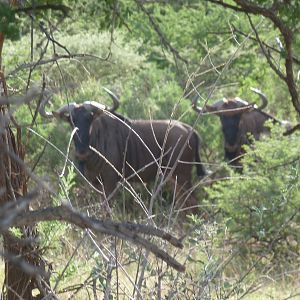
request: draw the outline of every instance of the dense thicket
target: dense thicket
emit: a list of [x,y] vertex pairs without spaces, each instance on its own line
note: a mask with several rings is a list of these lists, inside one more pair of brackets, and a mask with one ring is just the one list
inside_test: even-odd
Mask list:
[[[82,102],[88,100],[110,103],[102,87],[108,87],[120,96],[120,113],[130,118],[145,119],[179,119],[195,127],[201,136],[201,151],[206,167],[212,174],[206,181],[198,183],[197,192],[200,206],[207,220],[195,217],[188,218],[190,233],[185,244],[190,254],[180,256],[183,261],[192,262],[190,272],[199,274],[197,279],[176,275],[171,271],[165,270],[166,297],[172,298],[172,284],[167,280],[175,280],[178,284],[177,296],[191,294],[221,299],[250,292],[263,275],[273,276],[279,269],[292,273],[299,262],[300,237],[299,218],[299,135],[283,136],[283,129],[271,124],[272,134],[255,143],[255,147],[248,147],[243,162],[244,167],[242,175],[228,167],[224,161],[223,138],[218,117],[211,115],[198,116],[191,108],[191,100],[198,96],[200,106],[220,98],[237,96],[250,102],[260,100],[250,91],[250,87],[257,87],[267,95],[269,102],[266,111],[281,119],[287,119],[296,124],[299,117],[292,103],[288,87],[271,68],[262,51],[247,15],[212,3],[217,1],[129,1],[77,1],[69,0],[64,3],[71,8],[62,22],[62,13],[51,9],[36,15],[30,29],[23,13],[13,16],[7,15],[17,27],[4,28],[13,39],[5,43],[2,57],[10,93],[17,93],[44,79],[53,96],[47,109],[54,110],[68,101]],[[31,127],[35,104],[19,107],[14,114],[17,122],[23,127],[23,139],[26,150],[26,163],[53,186],[57,196],[46,195],[34,205],[57,205],[64,201],[70,201],[82,210],[102,216],[98,198],[76,177],[72,167],[66,177],[59,177],[65,162],[64,157],[49,142],[66,153],[71,130],[62,123],[46,121],[39,116]],[[71,245],[81,234],[57,221],[39,227],[43,245],[50,250],[46,253],[52,260],[57,256],[65,262],[66,249],[72,254]],[[55,267],[62,272],[56,279],[64,286],[86,268],[84,262],[89,261],[89,274],[97,274],[99,289],[104,288],[107,278],[103,270],[107,263],[96,251],[81,250],[79,259],[73,260],[64,271],[57,261]],[[284,70],[286,53],[281,48],[280,33],[269,20],[254,14],[251,19],[261,39],[272,53],[272,60],[279,70]],[[114,218],[141,221],[145,217],[130,195],[124,192],[115,203]],[[294,11],[299,12],[299,1],[287,1],[288,5],[279,10],[279,15],[295,32],[293,45],[294,55],[299,54],[299,23]],[[172,226],[178,231],[177,223],[173,224],[168,216],[173,194],[169,191],[161,194],[154,211],[158,215],[153,219],[159,227]],[[140,258],[126,249],[122,263],[130,265],[129,269]],[[151,197],[140,187],[136,187],[147,205]],[[295,56],[295,84],[298,91],[298,60]],[[253,1],[265,8],[270,7],[272,1]],[[149,265],[149,275],[154,270],[154,278],[162,270]],[[39,62],[53,60],[44,65]],[[86,244],[92,248],[90,239]],[[71,231],[73,236],[65,238]]]

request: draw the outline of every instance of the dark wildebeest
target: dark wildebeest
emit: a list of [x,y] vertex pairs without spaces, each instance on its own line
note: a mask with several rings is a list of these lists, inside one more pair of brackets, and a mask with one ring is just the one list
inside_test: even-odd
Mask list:
[[271,120],[275,123],[279,123],[286,126],[285,121],[280,121],[262,110],[267,106],[268,102],[266,96],[258,89],[251,88],[251,90],[258,94],[262,100],[262,104],[258,107],[237,97],[228,99],[224,98],[211,105],[206,104],[205,108],[198,107],[194,101],[193,105],[193,109],[199,113],[204,112],[202,113],[208,112],[219,116],[220,118],[224,139],[224,145],[225,159],[229,161],[232,165],[239,166],[238,158],[244,153],[242,145],[250,144],[252,139],[251,134],[256,141],[260,138],[261,134],[268,133],[269,129],[265,125],[266,120]]
[[[78,168],[93,185],[104,192],[107,197],[112,194],[120,181],[124,179],[148,183],[155,180],[157,174],[175,180],[178,185],[177,189],[181,189],[181,200],[184,192],[189,193],[192,188],[192,166],[195,161],[198,176],[205,176],[205,171],[199,156],[199,137],[196,131],[188,125],[178,121],[162,120],[130,120],[120,115],[115,112],[119,104],[118,98],[110,91],[105,89],[112,98],[114,105],[110,108],[96,102],[87,101],[82,104],[70,103],[51,113],[45,112],[44,106],[46,102],[41,103],[40,111],[41,115],[47,117],[55,117],[69,122],[72,127],[78,129],[73,138],[75,146],[75,156]],[[189,211],[196,212],[197,201],[192,192],[185,199],[185,206],[192,207]]]

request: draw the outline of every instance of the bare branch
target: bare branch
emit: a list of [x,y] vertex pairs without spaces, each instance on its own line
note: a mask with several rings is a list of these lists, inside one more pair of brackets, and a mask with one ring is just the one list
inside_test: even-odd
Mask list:
[[158,237],[170,243],[176,247],[181,248],[183,247],[181,240],[176,238],[170,234],[151,226],[129,223],[119,223],[111,221],[103,221],[93,218],[87,216],[75,211],[67,206],[64,205],[56,207],[49,207],[45,209],[34,211],[25,212],[16,216],[11,221],[11,226],[20,226],[34,224],[38,222],[59,220],[60,221],[64,221],[84,229],[88,228],[98,233],[106,234],[126,240],[143,247],[151,252],[156,256],[164,261],[173,268],[181,272],[185,270],[184,266],[177,262],[174,258],[147,239],[143,238],[138,234],[144,234]]
[[[260,40],[260,41],[264,47],[279,54],[283,53],[282,52],[282,50],[279,50],[268,44]],[[237,28],[233,25],[230,25],[233,27],[234,33],[241,35],[245,37],[247,37],[247,36],[248,35]],[[294,56],[293,57],[293,62],[299,65],[300,65],[300,59]],[[260,42],[254,37],[248,37],[248,38],[256,42]],[[231,34],[231,32],[223,32],[226,33]]]

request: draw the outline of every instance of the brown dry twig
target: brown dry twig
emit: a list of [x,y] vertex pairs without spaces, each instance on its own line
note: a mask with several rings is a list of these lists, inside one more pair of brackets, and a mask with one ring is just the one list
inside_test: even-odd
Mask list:
[[129,223],[120,223],[107,220],[104,221],[93,218],[76,211],[70,207],[65,205],[62,205],[57,207],[50,207],[40,210],[24,212],[15,215],[15,217],[10,219],[10,226],[17,226],[32,225],[39,222],[59,220],[75,225],[83,229],[88,228],[98,233],[106,234],[126,240],[143,247],[153,253],[157,257],[165,261],[168,265],[181,272],[185,271],[185,267],[177,261],[170,255],[151,242],[147,239],[140,236],[141,234],[158,237],[168,242],[178,248],[183,248],[181,240],[164,231],[152,226]]

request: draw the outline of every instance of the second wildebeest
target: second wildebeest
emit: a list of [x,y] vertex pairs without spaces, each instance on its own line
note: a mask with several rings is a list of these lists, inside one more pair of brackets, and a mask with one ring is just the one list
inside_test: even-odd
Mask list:
[[269,128],[265,126],[265,122],[268,120],[285,125],[287,124],[283,121],[280,121],[271,115],[262,110],[268,105],[267,97],[258,89],[251,88],[251,90],[258,94],[262,101],[261,105],[259,107],[237,97],[228,99],[224,98],[211,105],[206,104],[204,108],[198,107],[194,101],[193,105],[193,109],[200,113],[211,113],[219,116],[221,123],[224,140],[224,149],[225,159],[230,162],[230,164],[238,166],[239,162],[238,158],[244,153],[243,145],[251,143],[252,139],[258,140],[262,134],[269,132]]
[[51,113],[44,112],[44,102],[41,106],[40,113],[46,117],[54,117],[68,121],[73,128],[77,128],[77,132],[74,134],[75,156],[79,169],[93,185],[104,192],[106,196],[110,196],[117,187],[118,181],[126,184],[126,180],[147,183],[155,180],[158,176],[175,181],[177,185],[176,189],[181,191],[181,200],[183,191],[185,195],[185,207],[191,207],[190,212],[196,212],[197,201],[192,191],[192,166],[196,165],[197,175],[201,177],[205,175],[205,170],[201,162],[199,154],[199,147],[200,139],[196,131],[190,126],[184,123],[173,120],[131,120],[120,115],[115,112],[119,104],[118,98],[110,91],[106,89],[115,104],[111,108],[93,101],[88,101],[81,104],[70,103]]

